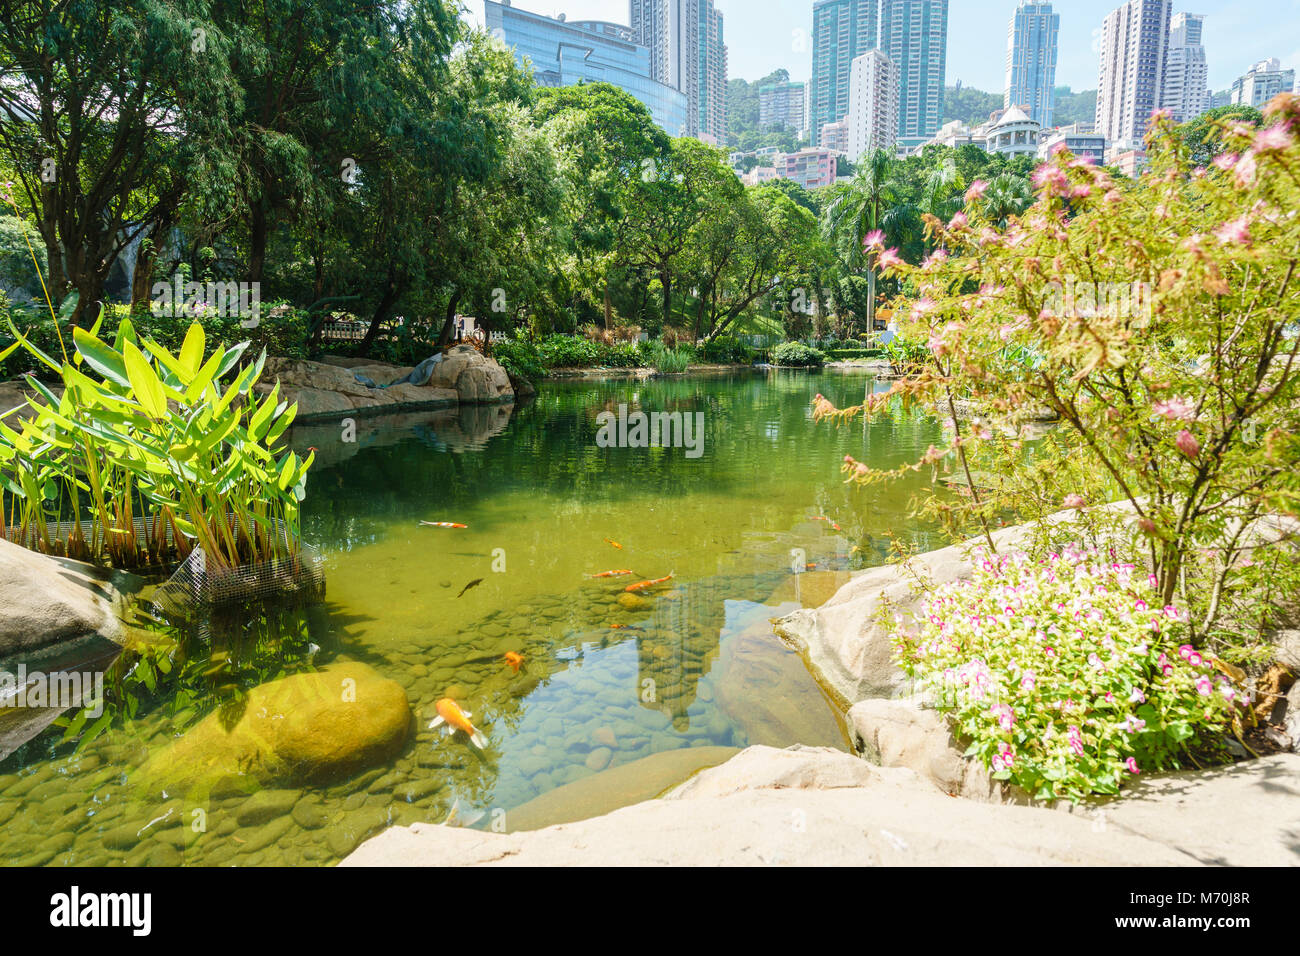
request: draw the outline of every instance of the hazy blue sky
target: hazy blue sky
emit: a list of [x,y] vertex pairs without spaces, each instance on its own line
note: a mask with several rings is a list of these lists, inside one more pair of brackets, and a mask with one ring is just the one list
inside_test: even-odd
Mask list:
[[[1300,0],[1192,0],[1188,6],[1176,0],[1174,9],[1206,15],[1205,37],[1212,89],[1222,90],[1256,61],[1273,55],[1289,67],[1300,69]],[[729,48],[729,77],[755,80],[783,66],[795,80],[807,79],[810,71],[810,41],[812,0],[716,0],[724,18],[725,39]],[[1018,0],[951,0],[946,80],[993,92],[1003,90],[1007,26]],[[1118,0],[1055,0],[1054,7],[1062,15],[1057,82],[1077,90],[1097,87],[1097,46],[1101,23],[1107,13],[1119,5]],[[564,12],[572,19],[599,19],[625,23],[629,20],[627,0],[514,0],[515,7],[548,15]],[[482,0],[464,0],[473,20],[482,23]]]

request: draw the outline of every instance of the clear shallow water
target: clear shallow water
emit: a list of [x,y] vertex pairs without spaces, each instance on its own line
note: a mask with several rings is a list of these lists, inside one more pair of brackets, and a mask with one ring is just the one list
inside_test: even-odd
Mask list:
[[[891,533],[927,549],[943,542],[906,521],[907,503],[930,476],[864,490],[844,486],[838,468],[845,453],[885,468],[913,461],[939,437],[934,419],[896,409],[868,424],[813,426],[808,406],[818,390],[840,406],[856,403],[873,383],[859,374],[772,372],[683,379],[553,383],[526,409],[478,409],[357,421],[357,442],[344,442],[341,425],[300,427],[293,443],[319,449],[306,510],[305,535],[327,558],[326,605],[248,622],[184,645],[188,664],[78,755],[54,728],[0,763],[0,862],[51,864],[323,864],[337,861],[364,837],[387,825],[444,820],[455,801],[465,813],[510,814],[558,787],[667,751],[694,747],[803,744],[847,746],[839,716],[799,659],[772,634],[769,620],[803,603],[820,603],[856,568],[883,562]],[[252,814],[242,795],[209,802],[205,832],[196,833],[178,813],[157,824],[161,806],[133,789],[131,771],[240,686],[247,687],[308,665],[359,659],[404,686],[417,717],[417,734],[396,760],[330,788],[279,794],[279,812]],[[679,449],[600,448],[597,416],[622,404],[646,411],[704,413],[704,454],[693,460]],[[490,741],[485,752],[426,730],[437,698],[458,699]],[[674,579],[633,599],[625,585],[672,574]],[[525,655],[517,675],[501,658],[509,650]],[[422,528],[421,520],[464,523],[467,529]],[[603,581],[589,575],[622,568],[635,574]],[[547,815],[519,812],[535,825]]]

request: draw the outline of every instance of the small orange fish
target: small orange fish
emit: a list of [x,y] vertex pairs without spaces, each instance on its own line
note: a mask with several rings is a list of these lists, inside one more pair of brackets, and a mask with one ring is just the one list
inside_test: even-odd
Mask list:
[[420,521],[421,526],[455,529],[465,529],[469,526],[465,524],[448,522],[436,522]]
[[620,544],[608,538],[604,538],[605,543],[609,544],[613,547],[619,550],[623,550],[623,546]]
[[506,652],[503,657],[504,661],[512,668],[515,673],[518,673],[525,659],[522,654],[515,652]]
[[620,630],[621,629],[627,629],[640,631],[643,628],[625,624],[611,624],[610,629]]
[[455,701],[449,698],[444,698],[437,701],[436,706],[439,715],[429,725],[429,729],[444,727],[447,734],[458,730],[468,735],[472,743],[481,750],[486,749],[488,743],[487,739],[470,721],[471,713],[463,710]]
[[588,576],[594,579],[603,579],[630,575],[634,573],[630,570],[625,569],[621,570],[610,570]]
[[822,516],[816,516],[811,519],[817,521],[823,521],[829,524],[834,531],[841,531],[842,529],[838,524],[828,517]]
[[675,572],[673,572],[663,578],[639,582],[628,586],[624,590],[627,592],[635,592],[647,589],[667,582],[675,577]]

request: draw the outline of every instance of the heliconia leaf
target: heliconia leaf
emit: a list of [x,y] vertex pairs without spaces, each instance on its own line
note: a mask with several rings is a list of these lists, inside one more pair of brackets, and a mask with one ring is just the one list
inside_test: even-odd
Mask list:
[[107,379],[125,387],[131,387],[122,355],[116,350],[108,346],[99,339],[81,328],[75,328],[73,334],[76,349],[90,367]]
[[138,347],[128,340],[123,347],[123,357],[131,387],[137,400],[147,415],[156,420],[163,420],[167,414],[167,405],[162,383]]
[[198,371],[203,363],[203,356],[205,349],[205,336],[203,328],[199,323],[195,322],[189,328],[180,353],[180,365],[188,372],[191,379]]

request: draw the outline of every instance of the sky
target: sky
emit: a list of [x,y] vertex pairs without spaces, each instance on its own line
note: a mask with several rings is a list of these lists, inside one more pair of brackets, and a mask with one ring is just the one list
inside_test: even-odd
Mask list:
[[[1254,62],[1277,56],[1286,67],[1300,69],[1300,0],[1195,0],[1189,5],[1175,0],[1174,9],[1206,15],[1205,40],[1212,90],[1224,90]],[[788,70],[793,80],[806,80],[810,72],[810,39],[813,0],[715,0],[724,17],[724,38],[729,49],[729,77],[754,81],[781,67]],[[950,0],[947,81],[995,93],[1003,92],[1008,22],[1018,0]],[[1077,90],[1097,88],[1100,26],[1106,14],[1120,4],[1115,0],[1054,0],[1054,8],[1061,16],[1056,83]],[[595,19],[628,23],[627,0],[512,0],[517,8],[547,15],[566,13],[569,19]],[[461,0],[469,9],[470,19],[482,24],[482,0]]]

